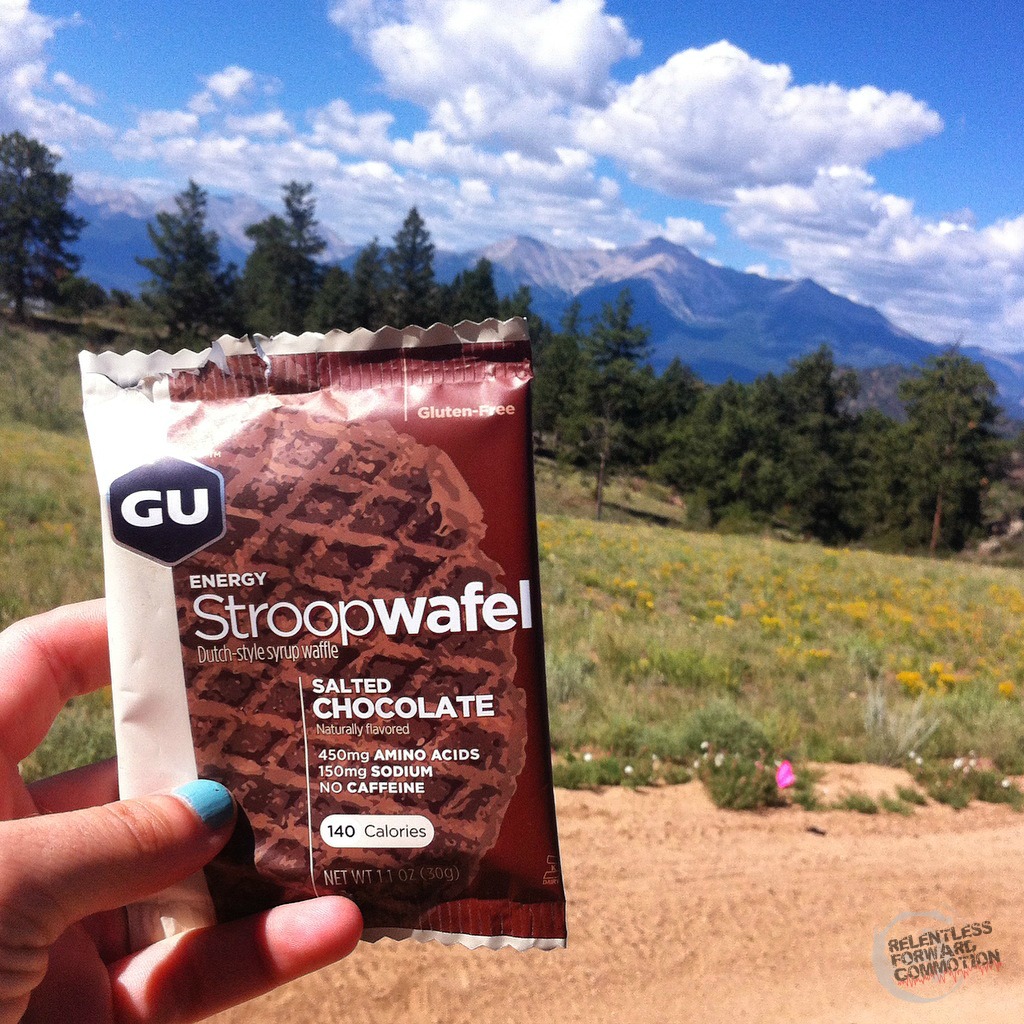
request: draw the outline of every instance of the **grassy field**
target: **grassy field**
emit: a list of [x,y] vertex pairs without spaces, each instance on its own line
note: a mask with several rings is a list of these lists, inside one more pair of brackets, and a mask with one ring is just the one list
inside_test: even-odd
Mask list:
[[755,723],[776,751],[801,760],[901,762],[912,752],[950,758],[975,752],[1006,772],[1024,772],[1024,715],[1019,698],[1024,677],[1024,592],[1014,571],[745,537],[699,534],[648,526],[620,527],[543,514],[540,524],[553,740],[566,753],[587,749],[682,760],[706,739],[688,722],[712,729],[717,718]]
[[[607,489],[606,522],[593,523],[592,479],[545,462],[538,464],[539,525],[552,732],[561,780],[568,784],[676,779],[706,772],[709,753],[743,754],[755,760],[917,762],[922,774],[961,756],[1000,774],[1024,774],[1024,589],[1015,570],[789,543],[758,537],[690,533],[680,528],[686,509],[676,496],[636,480],[615,480]],[[0,533],[0,626],[44,608],[102,593],[98,501],[80,415],[71,342],[0,333]],[[101,693],[68,710],[46,744],[25,767],[28,775],[46,774],[111,752],[109,698]],[[29,343],[28,361],[11,359]]]

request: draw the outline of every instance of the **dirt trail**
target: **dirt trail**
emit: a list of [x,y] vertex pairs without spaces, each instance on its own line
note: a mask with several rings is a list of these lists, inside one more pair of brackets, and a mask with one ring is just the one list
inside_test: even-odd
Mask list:
[[[334,1024],[441,1024],[603,1024],[762,1022],[821,1024],[1018,1022],[1024,1009],[1024,818],[1004,807],[975,804],[960,813],[932,804],[909,817],[787,809],[759,815],[714,809],[699,784],[642,791],[558,792],[559,821],[570,904],[570,948],[561,952],[496,953],[411,943],[362,944],[349,960],[216,1018],[217,1024]],[[871,965],[874,934],[908,911],[946,911],[957,923],[991,921],[992,931],[978,946],[1000,951],[1001,969],[970,974],[955,992],[932,985],[924,993],[950,992],[935,1002],[911,1003],[885,990]],[[928,921],[890,934],[919,933]]]

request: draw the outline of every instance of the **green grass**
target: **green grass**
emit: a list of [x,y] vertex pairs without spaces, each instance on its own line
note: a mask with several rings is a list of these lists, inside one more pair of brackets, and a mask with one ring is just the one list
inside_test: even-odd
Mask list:
[[877,814],[879,810],[879,805],[873,798],[861,793],[850,793],[843,798],[837,806],[838,808],[864,814]]
[[97,493],[85,437],[54,432],[17,424],[0,426],[0,622],[1,628],[22,617],[62,604],[102,595],[102,562]]
[[[81,414],[80,388],[75,354],[79,346],[75,339],[7,329],[0,324],[0,628],[29,615],[60,605],[102,595],[102,562],[97,491]],[[62,714],[42,746],[21,766],[30,780],[114,754],[109,691],[74,700]]]

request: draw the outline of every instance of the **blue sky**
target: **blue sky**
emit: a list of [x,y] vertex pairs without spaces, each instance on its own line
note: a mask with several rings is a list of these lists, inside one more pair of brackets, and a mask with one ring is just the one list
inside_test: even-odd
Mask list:
[[1021,188],[1024,16],[1012,3],[978,9],[944,0],[916,6],[857,0],[841,5],[735,0],[699,5],[582,0],[325,0],[216,5],[190,0],[166,4],[95,0],[81,10],[65,0],[0,0],[0,132],[18,128],[60,151],[83,196],[121,209],[152,210],[194,178],[215,195],[236,197],[237,218],[220,229],[238,236],[253,211],[276,207],[283,182],[313,180],[322,222],[340,239],[355,244],[392,235],[410,205],[419,206],[436,241],[445,248],[473,249],[518,232],[569,248],[623,246],[660,233],[719,263],[783,277],[809,276],[843,295],[878,306],[903,328],[942,344],[959,340],[1014,352],[1024,349],[1024,192]]

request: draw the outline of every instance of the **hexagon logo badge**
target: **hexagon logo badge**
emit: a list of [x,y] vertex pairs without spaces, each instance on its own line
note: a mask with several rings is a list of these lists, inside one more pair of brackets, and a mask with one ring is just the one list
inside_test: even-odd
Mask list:
[[220,539],[226,532],[224,480],[219,472],[199,463],[174,457],[165,457],[155,462],[137,467],[114,480],[108,491],[107,499],[112,535],[115,542],[166,566],[173,566]]

